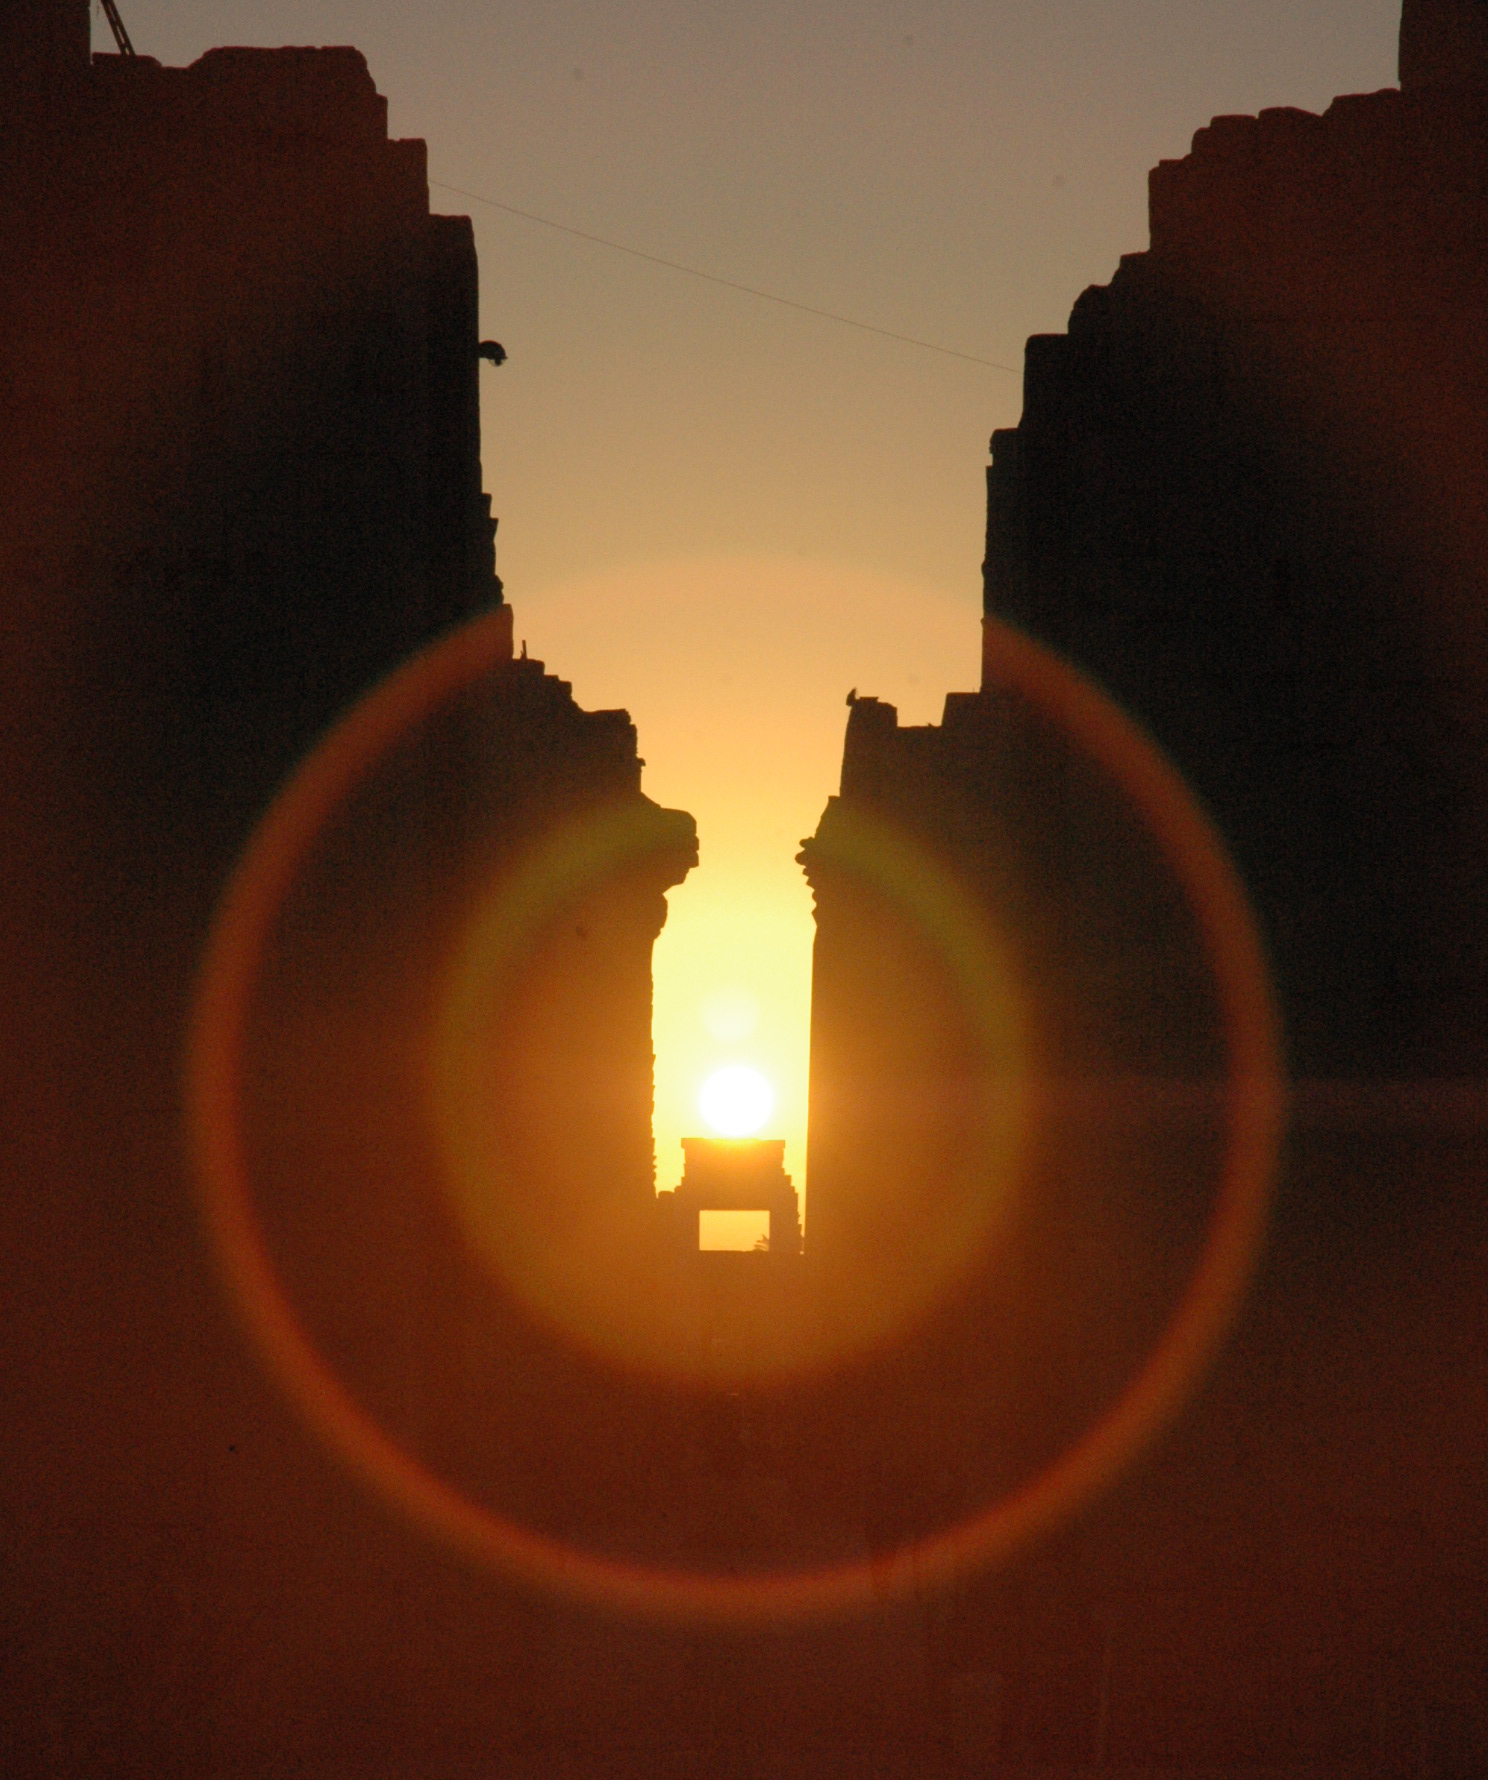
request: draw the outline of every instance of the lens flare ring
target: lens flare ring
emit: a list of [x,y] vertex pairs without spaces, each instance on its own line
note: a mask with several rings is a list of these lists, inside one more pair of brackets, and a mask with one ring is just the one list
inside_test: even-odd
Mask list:
[[1097,760],[1143,818],[1188,898],[1204,940],[1222,1007],[1229,1057],[1226,1111],[1229,1144],[1206,1244],[1172,1319],[1143,1366],[1111,1407],[1041,1474],[973,1517],[881,1556],[799,1571],[730,1575],[647,1566],[574,1549],[471,1501],[397,1445],[354,1398],[305,1334],[277,1277],[255,1212],[239,1115],[251,992],[280,907],[317,833],[362,776],[405,730],[498,666],[505,639],[500,619],[487,615],[438,642],[383,683],[336,728],[296,773],[254,835],[222,900],[204,956],[190,1026],[186,1065],[190,1139],[204,1218],[231,1296],[263,1355],[310,1425],[354,1470],[413,1521],[475,1560],[540,1589],[653,1617],[744,1626],[849,1612],[912,1597],[972,1569],[997,1563],[1063,1518],[1115,1476],[1175,1412],[1225,1332],[1244,1291],[1264,1230],[1284,1112],[1279,1027],[1264,952],[1243,890],[1211,825],[1174,769],[1128,717],[1077,672],[1008,626],[989,620],[985,642],[989,682],[1022,695]]

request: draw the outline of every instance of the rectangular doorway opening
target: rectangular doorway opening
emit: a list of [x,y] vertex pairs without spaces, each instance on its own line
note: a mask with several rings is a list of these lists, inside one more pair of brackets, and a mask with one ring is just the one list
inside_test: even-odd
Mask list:
[[768,1249],[770,1214],[768,1210],[704,1209],[699,1211],[699,1251],[749,1252]]

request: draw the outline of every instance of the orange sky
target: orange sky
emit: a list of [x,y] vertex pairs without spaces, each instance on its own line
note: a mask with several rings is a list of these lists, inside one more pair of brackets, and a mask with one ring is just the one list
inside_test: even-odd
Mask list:
[[[637,720],[649,795],[697,815],[703,864],[678,892],[655,958],[659,1182],[674,1181],[701,1073],[715,1061],[755,1061],[775,1082],[791,1171],[802,1180],[810,901],[792,856],[835,784],[848,687],[897,700],[906,721],[936,720],[944,691],[975,686],[987,434],[1019,418],[1020,376],[883,338],[702,282],[434,187],[434,208],[473,215],[482,266],[482,332],[505,343],[510,362],[483,375],[486,482],[501,518],[499,564],[522,636],[589,708],[624,704]],[[1146,243],[1146,171],[1216,114],[1287,104],[1321,110],[1333,94],[1394,84],[1398,0],[833,0],[829,3],[579,0],[427,0],[417,7],[380,0],[120,0],[137,50],[182,63],[217,43],[353,42],[366,53],[396,134],[427,138],[431,179],[792,299],[1017,368],[1028,333],[1061,330],[1076,295]],[[759,1002],[756,1031],[724,1044],[704,1028],[707,998],[733,989]]]

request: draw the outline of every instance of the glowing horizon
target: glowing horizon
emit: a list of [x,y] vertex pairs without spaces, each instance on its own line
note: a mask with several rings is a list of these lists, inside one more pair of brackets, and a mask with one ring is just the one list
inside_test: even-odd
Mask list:
[[731,1064],[748,1064],[769,1080],[776,1097],[769,1133],[786,1141],[785,1166],[804,1201],[813,917],[810,891],[795,857],[838,785],[849,688],[875,693],[899,705],[901,722],[939,721],[946,691],[975,689],[980,668],[980,585],[973,573],[955,593],[842,564],[760,555],[639,563],[528,593],[510,587],[516,633],[587,709],[623,707],[637,725],[645,793],[663,805],[689,810],[698,824],[700,863],[667,897],[668,915],[653,957],[654,1136],[658,1190],[674,1187],[682,1172],[681,1138],[698,1133],[697,1092],[708,1075]]

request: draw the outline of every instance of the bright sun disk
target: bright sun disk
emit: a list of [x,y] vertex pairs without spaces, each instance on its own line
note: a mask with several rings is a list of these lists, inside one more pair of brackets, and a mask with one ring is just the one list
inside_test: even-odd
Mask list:
[[774,1108],[774,1093],[769,1083],[759,1071],[744,1065],[730,1065],[716,1071],[705,1080],[699,1093],[698,1106],[703,1118],[719,1134],[729,1137],[744,1137],[754,1134],[770,1116]]

